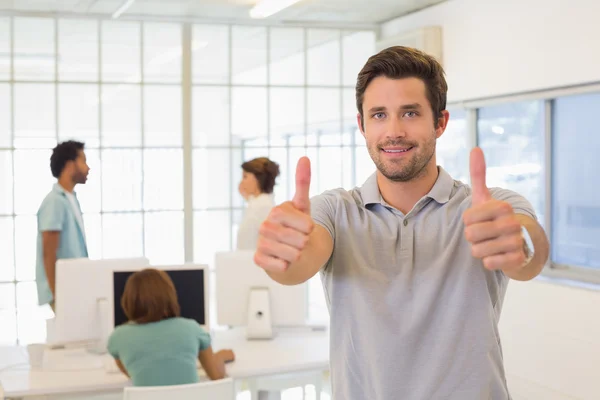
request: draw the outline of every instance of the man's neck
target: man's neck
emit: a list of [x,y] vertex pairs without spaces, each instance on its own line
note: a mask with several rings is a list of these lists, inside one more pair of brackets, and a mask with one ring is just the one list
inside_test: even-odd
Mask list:
[[380,193],[384,201],[391,206],[405,214],[411,211],[416,203],[431,190],[437,180],[439,173],[436,163],[433,161],[424,169],[421,175],[410,181],[404,182],[397,182],[389,180],[377,170],[377,181]]
[[74,189],[75,185],[75,184],[71,179],[67,179],[67,178],[62,177],[58,179],[58,183],[63,189],[69,193],[72,193]]

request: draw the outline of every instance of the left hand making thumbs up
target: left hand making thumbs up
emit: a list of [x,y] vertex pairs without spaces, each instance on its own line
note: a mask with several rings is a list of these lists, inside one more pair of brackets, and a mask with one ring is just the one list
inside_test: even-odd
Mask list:
[[463,216],[466,238],[472,245],[472,256],[482,259],[484,267],[490,270],[502,270],[506,272],[515,272],[524,267],[526,257],[521,224],[509,203],[494,199],[486,185],[486,167],[483,153],[480,148],[475,148],[471,151],[470,160],[470,170],[472,190],[472,203],[470,208],[466,210]]

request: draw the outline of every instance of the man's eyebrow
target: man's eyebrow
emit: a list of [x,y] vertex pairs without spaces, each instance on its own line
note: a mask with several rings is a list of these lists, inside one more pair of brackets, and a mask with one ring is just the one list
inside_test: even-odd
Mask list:
[[422,106],[418,103],[413,103],[409,104],[403,105],[399,108],[402,110],[418,110],[422,108]]
[[376,106],[369,109],[370,114],[371,113],[373,113],[385,111],[387,110],[387,108],[383,106]]
[[[399,110],[403,111],[412,110],[418,110],[422,109],[422,108],[421,104],[417,103],[411,103],[400,106]],[[374,106],[369,109],[369,113],[375,113],[380,112],[387,111],[387,108],[384,106]]]

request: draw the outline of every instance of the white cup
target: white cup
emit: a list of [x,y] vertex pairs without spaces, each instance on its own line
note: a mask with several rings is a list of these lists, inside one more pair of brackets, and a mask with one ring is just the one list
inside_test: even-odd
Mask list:
[[36,343],[27,345],[28,356],[29,354],[29,362],[31,369],[41,369],[43,365],[44,355],[46,345],[41,343]]

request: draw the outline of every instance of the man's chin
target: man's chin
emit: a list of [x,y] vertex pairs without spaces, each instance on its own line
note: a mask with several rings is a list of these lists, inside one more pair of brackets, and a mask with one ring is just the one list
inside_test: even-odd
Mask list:
[[395,168],[379,168],[379,170],[384,177],[391,181],[398,182],[407,182],[413,180],[417,174],[411,170]]

